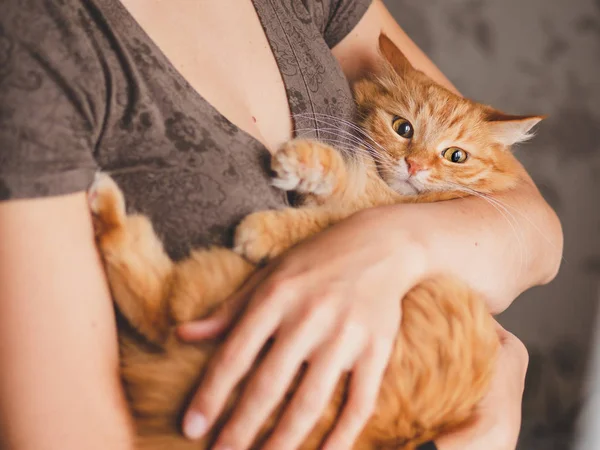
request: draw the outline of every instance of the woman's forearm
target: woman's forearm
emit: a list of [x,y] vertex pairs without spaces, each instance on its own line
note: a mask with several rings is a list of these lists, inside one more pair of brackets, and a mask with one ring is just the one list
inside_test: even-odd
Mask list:
[[129,450],[131,446],[131,432],[118,374],[118,352],[112,304],[94,244],[93,234],[85,194],[78,194],[69,197],[7,202],[0,205],[0,422],[1,448],[13,450],[65,450],[96,449]]
[[[514,190],[506,194],[494,196],[488,201],[475,197],[435,203],[394,205],[377,209],[363,213],[373,226],[381,228],[380,232],[401,234],[403,240],[409,238],[418,244],[425,254],[425,276],[435,274],[448,274],[464,280],[485,295],[493,312],[498,313],[507,308],[514,298],[528,288],[549,282],[557,273],[562,256],[563,237],[560,223],[554,211],[549,207],[531,181],[525,175],[525,180]],[[399,251],[404,251],[401,245]]]

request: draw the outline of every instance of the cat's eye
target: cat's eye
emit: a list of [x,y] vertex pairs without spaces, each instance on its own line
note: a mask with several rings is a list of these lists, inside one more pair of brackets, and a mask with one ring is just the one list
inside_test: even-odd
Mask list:
[[447,149],[442,152],[442,156],[447,160],[454,163],[464,163],[468,156],[467,152],[459,148],[455,147],[452,147]]
[[408,139],[412,138],[413,134],[414,134],[414,130],[410,122],[403,118],[398,116],[393,118],[392,127],[397,134],[402,137]]

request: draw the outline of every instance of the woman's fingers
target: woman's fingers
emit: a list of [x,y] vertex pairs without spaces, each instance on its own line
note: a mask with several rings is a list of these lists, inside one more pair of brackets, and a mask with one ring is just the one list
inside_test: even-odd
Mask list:
[[264,269],[255,273],[242,287],[242,288],[221,304],[217,310],[207,318],[183,324],[177,328],[177,334],[179,338],[185,341],[195,341],[215,338],[230,328],[233,322],[238,316],[242,312],[244,304],[248,301],[251,295],[258,285],[265,279],[269,272]]
[[265,359],[244,389],[244,393],[232,416],[219,435],[215,448],[247,449],[251,445],[256,435],[276,407],[282,400],[299,370],[302,363],[321,339],[321,335],[317,330],[323,329],[323,317],[312,316],[291,331],[282,330],[269,351]]
[[263,448],[263,450],[276,450],[286,448],[298,448],[302,443],[321,417],[327,405],[330,401],[347,361],[355,358],[361,343],[356,340],[338,337],[328,345],[319,350],[311,360],[308,370],[302,380],[299,388],[295,393],[291,402],[287,407],[275,430]]
[[352,372],[349,389],[348,400],[336,425],[325,443],[324,450],[350,449],[371,416],[374,407],[376,403],[382,378],[389,358],[391,347],[385,344],[369,346],[365,352],[359,359]]
[[188,408],[183,424],[183,430],[186,436],[191,439],[199,439],[219,416],[231,392],[235,386],[245,375],[252,365],[261,349],[279,325],[282,313],[269,302],[260,302],[254,309],[250,309],[233,331],[221,348],[213,358],[197,392]]
[[177,336],[182,340],[191,342],[206,339],[213,339],[224,333],[231,325],[235,317],[230,309],[222,308],[206,319],[185,323],[177,328]]

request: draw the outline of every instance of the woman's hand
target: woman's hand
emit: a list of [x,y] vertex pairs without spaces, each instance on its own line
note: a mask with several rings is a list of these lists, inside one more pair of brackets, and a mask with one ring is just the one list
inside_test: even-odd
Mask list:
[[269,338],[274,336],[273,344],[249,381],[240,401],[218,438],[215,448],[236,450],[249,448],[259,430],[281,400],[304,361],[310,364],[295,395],[264,449],[294,448],[300,444],[321,416],[341,375],[349,370],[352,374],[348,400],[335,429],[328,438],[325,449],[349,448],[369,418],[377,397],[381,379],[392,349],[400,322],[400,300],[422,274],[424,265],[419,247],[404,234],[397,231],[388,235],[380,235],[373,216],[359,213],[300,245],[258,273],[228,304],[228,309],[207,320],[183,325],[179,335],[186,340],[197,340],[211,336],[227,327],[237,309],[231,304],[248,303],[243,316],[211,363],[184,420],[184,431],[189,438],[198,438],[216,421],[234,387],[246,375]]
[[501,342],[501,347],[496,365],[496,372],[489,392],[480,403],[474,423],[469,427],[443,437],[435,442],[439,450],[515,450],[517,443],[521,421],[521,409],[524,385],[528,362],[528,353],[522,342],[515,336],[498,325],[498,330]]

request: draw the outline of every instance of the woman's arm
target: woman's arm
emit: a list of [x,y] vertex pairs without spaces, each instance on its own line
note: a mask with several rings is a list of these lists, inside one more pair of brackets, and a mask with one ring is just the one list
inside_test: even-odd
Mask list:
[[531,181],[527,180],[511,193],[494,196],[492,204],[483,199],[472,197],[446,202],[387,206],[360,212],[364,225],[372,228],[374,233],[396,234],[401,230],[422,249],[425,261],[424,277],[440,273],[450,274],[464,280],[473,288],[485,295],[489,306],[494,314],[504,311],[518,295],[530,287],[550,282],[557,273],[562,255],[562,233],[560,223],[554,211],[548,206]]
[[131,435],[118,374],[118,353],[113,309],[101,265],[95,249],[92,227],[85,194],[34,200],[22,200],[0,203],[0,368],[0,435],[7,450],[30,450],[131,449]]
[[[561,261],[563,241],[561,226],[555,213],[544,200],[523,168],[523,182],[511,193],[494,197],[497,205],[475,197],[462,200],[434,204],[402,205],[382,208],[364,213],[374,226],[393,233],[395,229],[407,230],[425,249],[429,273],[449,272],[464,279],[473,287],[486,294],[494,312],[501,312],[522,292],[528,288],[551,281],[557,273]],[[376,71],[379,63],[378,38],[382,30],[398,45],[415,66],[443,86],[458,93],[452,84],[402,30],[380,0],[375,0],[355,29],[332,50],[347,76],[352,80],[369,71]]]

